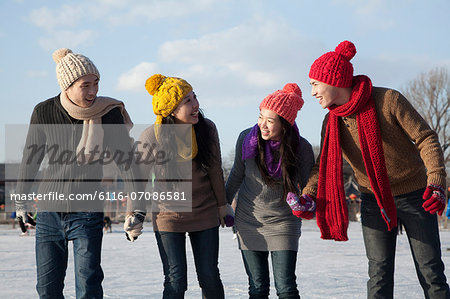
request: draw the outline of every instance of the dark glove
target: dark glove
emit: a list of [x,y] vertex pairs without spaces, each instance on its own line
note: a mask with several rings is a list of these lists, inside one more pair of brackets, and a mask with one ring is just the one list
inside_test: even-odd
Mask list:
[[232,227],[234,224],[234,211],[232,207],[228,204],[225,205],[220,207],[218,207],[219,217],[220,223],[222,227],[226,226],[227,227]]
[[441,216],[445,208],[445,192],[442,186],[434,184],[428,184],[428,185],[423,195],[423,198],[425,201],[422,206],[425,210],[426,211],[434,215],[437,211],[440,216]]
[[138,238],[138,236],[142,234],[143,224],[146,214],[145,212],[141,211],[136,211],[132,213],[131,213],[126,216],[124,225],[124,229],[127,239],[128,240],[132,242]]

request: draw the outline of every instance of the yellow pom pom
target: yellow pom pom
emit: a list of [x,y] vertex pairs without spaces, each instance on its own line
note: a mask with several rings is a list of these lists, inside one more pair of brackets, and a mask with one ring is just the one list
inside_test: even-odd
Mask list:
[[162,85],[166,78],[166,77],[160,74],[155,74],[146,80],[145,87],[149,94],[153,96],[161,85]]
[[73,52],[69,49],[65,48],[62,48],[57,50],[52,54],[53,59],[56,63],[60,63],[58,62],[68,54]]

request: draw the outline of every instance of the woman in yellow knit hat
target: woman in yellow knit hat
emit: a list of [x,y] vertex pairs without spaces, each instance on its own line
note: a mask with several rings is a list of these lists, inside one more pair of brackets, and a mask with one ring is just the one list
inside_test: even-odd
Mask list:
[[[234,214],[226,200],[219,142],[217,130],[213,122],[203,116],[196,96],[190,84],[183,79],[155,74],[146,81],[146,90],[153,96],[152,103],[154,112],[157,117],[156,123],[141,134],[139,152],[146,156],[154,147],[145,145],[159,144],[159,148],[163,147],[169,158],[176,162],[175,167],[145,167],[143,171],[146,177],[155,177],[157,182],[169,179],[170,183],[166,184],[166,189],[159,187],[159,191],[166,191],[180,195],[181,191],[173,181],[181,182],[185,181],[192,190],[192,202],[188,198],[189,207],[178,205],[181,201],[164,201],[161,197],[157,209],[152,207],[152,220],[165,275],[163,298],[183,298],[187,289],[186,232],[189,235],[195,262],[198,280],[202,290],[203,298],[224,298],[224,292],[218,269],[218,250],[219,240],[218,229],[219,225],[232,225]],[[174,149],[174,154],[170,155],[170,149]],[[186,164],[189,170],[186,174]]]

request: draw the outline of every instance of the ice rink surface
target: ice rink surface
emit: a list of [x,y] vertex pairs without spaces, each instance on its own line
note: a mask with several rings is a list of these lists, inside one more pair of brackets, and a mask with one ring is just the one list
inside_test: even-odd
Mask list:
[[[320,238],[320,233],[314,220],[303,222],[297,265],[297,281],[302,298],[366,298],[367,265],[360,223],[351,221],[349,228],[349,241],[345,242],[325,241]],[[134,243],[128,242],[123,233],[121,224],[113,224],[113,232],[104,235],[103,241],[102,264],[105,276],[103,283],[104,298],[162,298],[163,274],[155,238],[150,224],[146,223],[143,235]],[[34,249],[34,230],[30,230],[32,236],[20,237],[20,228],[12,229],[10,225],[0,225],[0,298],[38,298],[35,288],[36,276]],[[237,240],[233,240],[230,228],[220,228],[220,239],[219,267],[225,291],[226,298],[248,298],[248,284],[240,252],[237,246]],[[424,298],[415,271],[406,234],[398,235],[396,261],[395,284],[395,298]],[[188,257],[188,290],[185,298],[201,298],[201,293],[196,277],[189,241],[187,241]],[[446,276],[450,277],[450,230],[441,230],[441,240],[443,260],[446,266]],[[75,298],[72,252],[70,252],[65,284],[65,298]],[[271,278],[271,298],[278,298]]]

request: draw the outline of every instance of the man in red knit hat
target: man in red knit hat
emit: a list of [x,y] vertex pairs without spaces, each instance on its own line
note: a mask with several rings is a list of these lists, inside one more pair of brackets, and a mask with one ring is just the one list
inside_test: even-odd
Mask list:
[[361,192],[361,216],[363,236],[369,265],[368,298],[393,298],[396,239],[399,225],[403,225],[407,233],[418,277],[426,298],[450,298],[450,293],[444,272],[436,212],[441,216],[445,206],[445,194],[446,175],[442,149],[436,134],[402,94],[392,89],[373,87],[370,79],[366,75],[353,76],[353,67],[350,61],[356,53],[355,45],[347,40],[338,45],[334,51],[326,53],[313,62],[309,73],[312,94],[323,108],[329,109],[329,113],[325,116],[322,129],[321,153],[311,173],[307,186],[303,189],[299,204],[305,203],[311,198],[316,198],[316,216],[322,239],[347,241],[348,216],[343,185],[342,158],[349,162],[353,170]]

